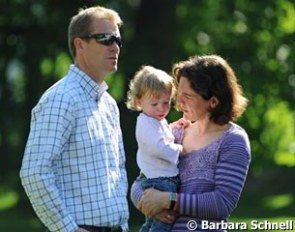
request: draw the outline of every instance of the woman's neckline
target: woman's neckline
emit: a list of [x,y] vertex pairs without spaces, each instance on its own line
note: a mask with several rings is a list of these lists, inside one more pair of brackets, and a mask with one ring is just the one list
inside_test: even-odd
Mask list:
[[[197,149],[193,149],[186,154],[185,157],[188,155],[192,154],[193,153],[199,152],[206,149],[211,146],[215,143],[219,142],[222,138],[223,138],[233,129],[234,125],[234,123],[233,122],[229,122],[229,128],[226,130],[219,136],[211,142],[208,144],[204,146]],[[182,139],[182,143],[184,138],[184,136]]]

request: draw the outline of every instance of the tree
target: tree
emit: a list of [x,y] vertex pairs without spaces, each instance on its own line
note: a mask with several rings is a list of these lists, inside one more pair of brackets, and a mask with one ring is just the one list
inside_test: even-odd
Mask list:
[[[248,109],[239,122],[248,131],[251,141],[253,158],[251,172],[256,172],[279,165],[295,165],[294,111],[295,81],[294,66],[295,54],[290,51],[295,45],[293,36],[295,29],[295,7],[292,0],[260,1],[239,0],[235,1],[223,0],[184,0],[180,1],[160,0],[139,0],[117,1],[99,1],[99,4],[109,6],[118,11],[124,20],[122,34],[124,43],[117,73],[108,77],[111,94],[117,99],[121,112],[121,118],[127,157],[127,166],[130,183],[138,173],[135,160],[136,146],[134,131],[136,113],[127,110],[124,102],[129,81],[141,65],[150,64],[169,72],[173,63],[197,54],[217,53],[227,59],[233,66],[250,102]],[[44,90],[63,76],[71,60],[67,49],[67,28],[70,18],[79,7],[95,5],[98,1],[16,0],[1,0],[0,5],[0,74],[0,186],[9,186],[23,194],[19,184],[18,173],[29,129],[30,112]],[[172,111],[169,120],[177,118],[180,114]]]

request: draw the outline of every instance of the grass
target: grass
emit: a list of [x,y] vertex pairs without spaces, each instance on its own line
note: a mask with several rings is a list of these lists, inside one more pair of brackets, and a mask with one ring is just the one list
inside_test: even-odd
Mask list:
[[[295,227],[295,184],[291,184],[295,182],[294,169],[293,171],[284,174],[272,172],[268,177],[264,176],[263,179],[259,180],[255,176],[252,180],[248,180],[237,208],[232,215],[230,219],[231,222],[237,222],[251,224],[251,221],[256,220],[263,223],[265,219],[270,222],[284,222],[287,220],[293,220],[293,226]],[[46,228],[42,225],[30,206],[26,208],[20,208],[16,207],[18,198],[14,191],[5,190],[0,192],[0,231],[25,232],[45,232]],[[140,215],[131,207],[130,232],[138,232],[140,227],[144,220],[143,216]],[[270,230],[273,231],[287,231],[285,230]],[[252,230],[243,230],[247,232]],[[228,230],[232,232],[236,230]]]
[[[295,228],[295,216],[294,214],[295,210],[293,201],[289,200],[285,200],[284,196],[277,196],[269,197],[260,198],[258,197],[246,197],[242,199],[239,206],[230,219],[231,222],[247,223],[249,229],[251,221],[256,220],[262,222],[265,220],[273,222],[284,222],[287,220],[293,220]],[[45,228],[40,222],[31,209],[26,210],[15,208],[13,208],[0,211],[0,231],[27,232],[45,232]],[[131,215],[130,228],[130,232],[138,232],[140,227],[139,222],[134,220],[134,218],[139,218]],[[274,231],[287,231],[285,230],[271,230]],[[284,202],[288,201],[288,205]],[[290,200],[290,197],[285,198]],[[140,218],[141,223],[143,218]],[[277,204],[273,203],[277,201]],[[229,230],[232,231],[237,231],[235,230]]]
[[[2,213],[0,215],[0,231],[26,232],[45,232],[46,230],[44,226],[42,226],[42,225],[36,217],[32,216],[25,215],[21,215],[17,212],[12,211],[4,217]],[[275,222],[284,222],[287,220],[293,220],[293,225],[295,229],[295,217],[275,217],[273,218],[258,218],[260,219],[252,218],[231,218],[231,222],[247,223],[248,224],[248,228],[251,228],[250,224],[252,220],[259,220],[257,221],[262,222],[265,220]],[[140,225],[134,225],[130,227],[130,232],[138,232],[140,227]],[[287,231],[285,230],[271,230],[274,231]],[[237,230],[229,230],[232,231],[239,231]],[[250,231],[250,229],[248,230],[245,231]]]
[[6,231],[21,232],[45,232],[46,230],[44,226],[40,223],[39,219],[35,216],[33,212],[25,210],[25,211],[15,208],[7,210],[1,211],[0,212],[0,231],[2,232]]

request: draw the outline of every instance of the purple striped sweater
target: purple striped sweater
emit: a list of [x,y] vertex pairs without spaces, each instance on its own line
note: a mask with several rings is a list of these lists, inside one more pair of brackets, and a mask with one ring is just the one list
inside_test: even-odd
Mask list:
[[[251,158],[249,138],[245,130],[235,123],[231,123],[231,127],[220,137],[210,144],[198,150],[193,151],[189,153],[184,157],[179,159],[179,168],[181,184],[180,189],[180,202],[178,202],[181,216],[175,221],[172,231],[177,232],[189,231],[187,225],[196,226],[191,222],[197,222],[198,226],[194,231],[203,231],[202,227],[202,221],[211,223],[216,222],[226,221],[235,208],[238,201],[245,182]],[[134,205],[137,205],[142,194],[140,183],[137,179],[131,187],[131,199]],[[183,135],[183,129],[179,129],[174,131],[176,142],[181,143]],[[215,225],[214,229],[206,229],[205,231],[226,231]]]

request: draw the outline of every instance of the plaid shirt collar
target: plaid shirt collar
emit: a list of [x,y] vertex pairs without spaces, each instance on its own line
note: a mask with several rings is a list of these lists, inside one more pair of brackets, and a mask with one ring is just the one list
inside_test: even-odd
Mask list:
[[86,93],[90,95],[95,101],[98,101],[103,94],[108,88],[108,86],[104,80],[101,84],[99,84],[96,82],[89,76],[75,65],[73,64],[70,66],[69,73],[74,73],[77,80]]

